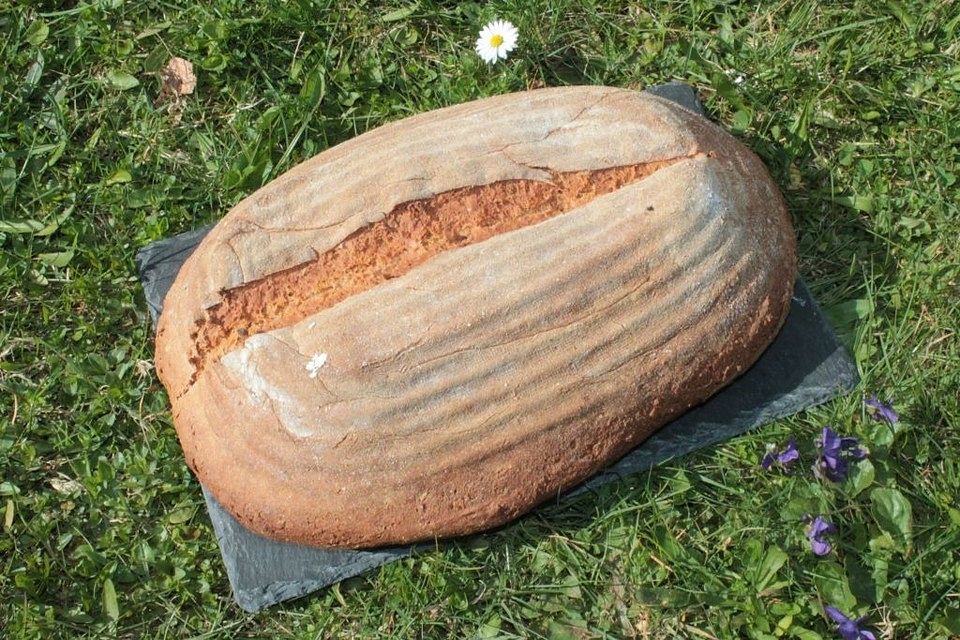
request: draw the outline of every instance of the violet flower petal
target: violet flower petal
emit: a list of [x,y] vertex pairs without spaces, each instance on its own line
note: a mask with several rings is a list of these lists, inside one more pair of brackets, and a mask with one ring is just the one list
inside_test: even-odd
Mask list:
[[867,453],[865,449],[858,447],[858,439],[853,437],[842,437],[828,426],[824,426],[817,444],[820,449],[820,455],[814,470],[818,477],[825,477],[834,482],[840,482],[846,479],[848,470],[848,463],[844,453],[848,452],[851,458],[858,460],[866,457]]
[[796,443],[795,438],[791,436],[789,440],[786,448],[777,455],[777,461],[782,465],[787,465],[790,463],[799,459],[799,452],[796,447]]
[[818,557],[823,557],[829,555],[832,550],[832,546],[831,543],[825,540],[815,538],[811,538],[811,549],[814,555]]
[[825,613],[834,621],[838,623],[848,622],[850,620],[845,615],[833,606],[825,606]]
[[861,617],[856,620],[852,620],[846,616],[836,608],[831,606],[827,606],[824,611],[833,621],[838,623],[837,630],[844,640],[877,640],[872,632],[861,629],[860,626],[867,617]]
[[811,550],[816,556],[821,557],[828,555],[832,549],[832,544],[823,537],[827,534],[836,532],[836,527],[830,522],[819,516],[810,521],[807,532],[807,536],[811,544]]
[[821,536],[827,533],[836,533],[836,527],[830,522],[820,516],[816,516],[812,521],[810,527],[810,536]]
[[847,461],[843,459],[839,459],[836,466],[829,475],[833,477],[829,478],[835,482],[841,482],[845,480],[848,474],[848,465]]
[[865,400],[865,405],[873,410],[872,415],[875,419],[888,422],[890,424],[896,424],[899,420],[899,416],[893,408],[890,402],[885,403],[879,400],[875,393],[871,397]]
[[773,452],[767,452],[763,457],[761,461],[760,466],[765,470],[769,470],[776,457]]
[[796,447],[796,439],[791,435],[786,446],[783,450],[778,452],[775,445],[771,444],[767,446],[767,450],[761,461],[760,465],[764,470],[768,470],[775,464],[785,469],[793,462],[799,459],[799,452]]
[[860,640],[860,631],[855,622],[850,620],[839,624],[838,630],[843,640]]
[[834,453],[839,451],[840,447],[840,437],[828,426],[822,428],[820,443],[820,448],[825,452],[829,452]]

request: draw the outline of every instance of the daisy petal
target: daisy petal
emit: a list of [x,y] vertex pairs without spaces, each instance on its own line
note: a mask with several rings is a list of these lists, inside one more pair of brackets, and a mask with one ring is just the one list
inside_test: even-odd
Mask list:
[[475,46],[475,50],[479,57],[489,64],[493,64],[500,59],[506,59],[508,55],[516,46],[519,32],[513,24],[503,19],[496,19],[486,24],[480,31]]

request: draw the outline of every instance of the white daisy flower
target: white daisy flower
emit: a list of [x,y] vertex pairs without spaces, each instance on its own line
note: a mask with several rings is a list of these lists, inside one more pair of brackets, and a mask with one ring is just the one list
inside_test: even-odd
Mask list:
[[486,25],[481,31],[475,45],[476,52],[486,63],[493,64],[499,59],[506,59],[509,52],[515,48],[518,37],[518,30],[510,22],[503,20],[494,20]]
[[310,378],[316,378],[320,369],[324,366],[327,360],[327,353],[316,353],[305,366]]

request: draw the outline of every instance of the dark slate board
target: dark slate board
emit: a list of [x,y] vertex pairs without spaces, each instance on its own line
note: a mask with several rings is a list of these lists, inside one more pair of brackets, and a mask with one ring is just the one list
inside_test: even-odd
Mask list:
[[[753,428],[824,402],[855,387],[859,380],[856,365],[842,347],[803,282],[798,280],[790,312],[780,335],[751,369],[712,399],[669,424],[614,465],[567,494],[574,495],[741,434]],[[251,613],[285,600],[295,598],[413,553],[415,546],[365,551],[314,548],[268,540],[242,527],[204,488],[203,492],[237,604]],[[147,245],[137,253],[136,262],[152,319],[156,323],[165,296],[181,266],[209,230],[209,226]],[[671,82],[647,90],[678,103],[703,116],[704,112],[691,86]]]

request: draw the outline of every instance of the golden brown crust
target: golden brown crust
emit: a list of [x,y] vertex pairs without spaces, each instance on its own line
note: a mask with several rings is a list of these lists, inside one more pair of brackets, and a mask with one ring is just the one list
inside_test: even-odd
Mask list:
[[[175,423],[188,463],[221,504],[252,530],[283,540],[326,546],[367,547],[463,534],[502,524],[611,463],[685,409],[703,401],[751,365],[774,337],[788,311],[795,273],[795,241],[783,200],[759,159],[721,129],[665,101],[629,91],[602,87],[575,87],[501,96],[425,114],[375,130],[302,164],[242,202],[212,231],[184,267],[167,298],[157,337],[157,367],[172,399]],[[411,204],[491,191],[491,201],[469,201],[482,209],[502,194],[488,185],[527,183],[515,200],[547,208],[521,226],[493,227],[474,242],[452,242],[382,279],[343,280],[344,294],[319,304],[316,284],[330,281],[324,274],[300,297],[286,285],[297,313],[258,314],[257,308],[284,279],[276,273],[322,262],[376,225],[418,239],[416,215],[391,229],[391,216]],[[655,166],[657,170],[561,206],[536,194],[562,190],[563,174],[592,176],[629,166]],[[364,255],[376,262],[390,242],[358,244],[354,258],[323,274],[363,273]],[[231,288],[240,301],[230,315],[220,314]],[[469,216],[447,206],[442,215],[480,220],[497,216]],[[204,349],[200,334],[216,337]]]
[[193,338],[195,352],[192,358],[194,380],[208,362],[242,346],[248,336],[294,324],[345,299],[400,276],[445,251],[463,247],[560,215],[604,194],[620,189],[687,157],[586,171],[550,172],[549,180],[509,180],[455,189],[398,205],[381,219],[355,231],[335,247],[309,261],[223,292],[220,302],[206,309]]

